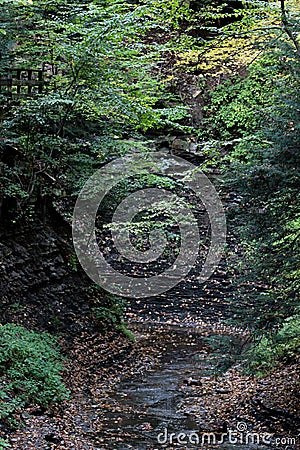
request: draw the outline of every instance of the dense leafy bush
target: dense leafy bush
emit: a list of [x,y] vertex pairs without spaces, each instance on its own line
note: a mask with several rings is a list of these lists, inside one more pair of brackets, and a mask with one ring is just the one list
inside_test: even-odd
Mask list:
[[67,398],[68,394],[61,378],[61,372],[63,368],[62,358],[59,354],[54,338],[44,333],[37,333],[26,329],[20,326],[12,324],[8,324],[0,327],[0,345],[1,349],[0,360],[0,418],[7,423],[14,424],[13,416],[15,411],[31,404],[36,404],[45,407],[53,403],[61,401]]
[[277,89],[270,75],[270,67],[274,62],[274,57],[268,55],[257,63],[248,68],[248,76],[235,75],[219,84],[210,94],[210,98],[207,105],[204,109],[206,116],[203,124],[206,127],[201,127],[199,135],[201,139],[211,138],[224,140],[229,139],[237,139],[242,137],[251,136],[256,133],[257,129],[264,121],[263,108],[272,104],[272,96]]
[[133,341],[135,341],[135,337],[133,333],[128,329],[126,324],[123,319],[123,315],[125,304],[125,302],[123,298],[113,295],[109,296],[111,304],[110,308],[101,306],[98,306],[93,309],[93,313],[101,328],[105,330],[110,329],[114,329],[118,330],[128,338]]
[[281,329],[276,333],[264,336],[256,347],[254,345],[248,353],[249,361],[249,368],[253,371],[260,373],[271,370],[280,363],[290,363],[295,359],[295,355],[300,354],[300,316],[296,315],[285,320]]

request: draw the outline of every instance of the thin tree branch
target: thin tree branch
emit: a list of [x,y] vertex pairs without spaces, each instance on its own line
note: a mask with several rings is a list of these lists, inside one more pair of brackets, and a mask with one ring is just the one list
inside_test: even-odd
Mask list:
[[295,47],[297,53],[300,57],[300,44],[290,28],[290,24],[287,17],[285,5],[285,0],[280,0],[281,4],[282,18],[282,22],[283,28],[286,33],[290,39],[293,43]]

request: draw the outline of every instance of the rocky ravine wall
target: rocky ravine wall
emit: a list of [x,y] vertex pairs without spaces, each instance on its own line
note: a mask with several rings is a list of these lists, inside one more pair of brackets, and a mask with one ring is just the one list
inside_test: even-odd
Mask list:
[[45,224],[36,218],[35,220],[15,227],[1,227],[0,235],[0,324],[12,321],[48,331],[62,331],[67,327],[69,331],[77,332],[91,326],[91,310],[99,300],[99,294],[78,264],[73,249],[71,235],[71,227],[66,223],[61,223],[53,226],[53,219]]

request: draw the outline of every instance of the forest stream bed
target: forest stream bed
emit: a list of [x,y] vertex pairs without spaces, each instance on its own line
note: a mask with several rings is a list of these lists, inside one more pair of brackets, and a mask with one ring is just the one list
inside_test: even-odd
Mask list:
[[[55,255],[56,268],[53,274],[46,263],[38,270],[33,262],[21,273],[19,285],[10,283],[7,298],[22,296],[22,308],[6,305],[5,321],[13,321],[32,328],[54,332],[59,338],[62,351],[66,358],[65,384],[70,391],[70,399],[62,404],[45,409],[33,405],[19,412],[18,430],[8,434],[11,448],[17,450],[104,450],[117,449],[153,450],[179,448],[186,449],[194,448],[235,450],[260,449],[298,450],[300,429],[299,408],[300,362],[296,361],[263,378],[242,374],[239,368],[231,364],[232,348],[224,355],[218,343],[215,352],[207,337],[228,338],[242,349],[248,333],[226,326],[226,320],[233,315],[230,303],[233,278],[224,257],[211,279],[201,286],[198,281],[199,267],[195,267],[183,281],[169,291],[158,296],[141,300],[132,299],[125,309],[124,319],[136,339],[135,343],[117,331],[104,331],[101,326],[91,322],[90,309],[96,306],[88,295],[83,297],[85,285],[81,286],[78,272],[67,272],[55,234],[47,239],[44,231],[33,235],[27,232],[7,241],[10,257],[6,259],[8,268],[14,268],[16,255],[27,261],[39,261],[46,248],[51,266]],[[228,244],[237,251],[235,237],[229,231]],[[226,197],[227,205],[234,201],[234,195],[229,193]],[[62,290],[67,298],[65,302],[60,297]],[[225,365],[229,369],[222,374],[220,369]],[[26,248],[20,245],[26,235]],[[24,289],[24,280],[29,279],[28,286]],[[44,298],[52,298],[51,302],[45,303]],[[268,445],[263,444],[264,437],[268,440]],[[226,439],[221,445],[222,433]],[[231,442],[227,439],[232,432]],[[31,293],[34,282],[35,292]]]
[[[25,427],[16,432],[10,441],[14,449],[69,449],[88,450],[117,449],[154,450],[175,448],[192,449],[196,448],[237,450],[258,449],[299,449],[288,432],[284,432],[284,424],[273,417],[272,422],[276,430],[270,430],[270,423],[262,417],[256,416],[253,400],[257,397],[263,402],[264,388],[269,402],[275,400],[270,395],[277,384],[267,379],[258,380],[251,376],[244,376],[232,369],[223,376],[218,374],[218,368],[224,356],[213,354],[205,338],[215,334],[230,333],[230,330],[214,330],[210,327],[199,328],[174,326],[163,324],[159,327],[147,323],[130,325],[138,341],[132,345],[125,340],[111,340],[108,347],[101,339],[100,335],[95,335],[88,341],[84,335],[76,341],[71,352],[73,356],[69,384],[73,385],[72,399],[61,407],[46,411],[32,410],[23,413]],[[111,358],[117,350],[123,357],[115,367],[115,374],[108,365],[97,371],[100,348],[104,351],[110,349]],[[268,446],[262,443],[263,438],[268,440]],[[82,360],[86,360],[86,366],[82,367]],[[221,440],[224,432],[224,443],[220,444]],[[231,443],[227,440],[231,433]]]
[[[192,329],[177,330],[165,332],[160,329],[158,338],[160,346],[160,351],[153,366],[144,373],[137,374],[121,381],[116,388],[104,403],[107,411],[96,441],[99,447],[110,444],[111,448],[122,449],[152,449],[181,447],[182,448],[210,448],[212,444],[215,448],[240,449],[258,448],[262,449],[267,447],[252,445],[234,445],[224,441],[223,445],[216,445],[223,440],[221,434],[229,431],[226,423],[216,419],[212,424],[207,420],[205,407],[198,407],[196,416],[190,411],[185,401],[193,403],[195,399],[199,400],[199,390],[202,386],[203,380],[211,377],[216,371],[220,359],[210,354],[208,346],[204,342],[200,334],[195,334]],[[142,335],[140,339],[147,338]]]

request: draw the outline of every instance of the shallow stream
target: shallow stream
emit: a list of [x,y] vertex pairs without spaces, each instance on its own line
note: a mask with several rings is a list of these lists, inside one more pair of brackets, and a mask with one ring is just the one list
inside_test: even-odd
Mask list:
[[[247,444],[230,444],[224,437],[224,443],[220,444],[222,442],[221,433],[227,431],[222,423],[216,423],[211,431],[207,428],[205,408],[200,407],[196,418],[182,408],[182,400],[188,397],[199,396],[199,389],[202,377],[206,377],[215,372],[219,359],[207,352],[208,348],[200,334],[185,330],[177,331],[161,332],[156,339],[156,344],[161,348],[154,365],[129,378],[123,379],[107,400],[107,412],[97,438],[97,444],[110,445],[110,448],[122,450],[128,449],[145,450],[167,449],[176,448],[186,449],[211,448],[232,450],[265,449],[270,447]],[[205,433],[211,432],[215,435],[208,437]]]

